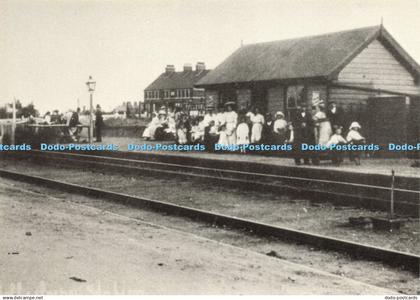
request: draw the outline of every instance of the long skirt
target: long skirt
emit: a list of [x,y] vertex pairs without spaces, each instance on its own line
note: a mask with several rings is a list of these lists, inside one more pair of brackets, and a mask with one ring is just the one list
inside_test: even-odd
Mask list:
[[236,133],[237,139],[236,143],[238,144],[236,145],[245,145],[249,144],[249,132],[248,125],[245,125],[245,128],[240,125],[239,125]]
[[149,126],[144,130],[143,134],[143,138],[147,138],[154,139],[155,137],[155,133],[156,129],[160,126],[149,125],[151,126]]
[[219,136],[218,144],[224,146],[228,146],[229,144],[228,145],[228,140],[227,136],[226,131],[220,131]]
[[180,144],[186,144],[188,142],[187,137],[187,131],[184,129],[179,129],[177,130],[178,142]]
[[320,123],[319,122],[318,135],[318,139],[317,143],[321,145],[326,145],[328,142],[332,134],[332,132],[331,123],[328,121],[324,121]]
[[235,145],[236,143],[236,129],[234,125],[234,123],[227,123],[226,130],[226,134],[228,145]]
[[256,143],[260,142],[262,135],[263,125],[260,123],[254,123],[252,127],[251,138],[251,143]]
[[285,143],[287,138],[286,135],[286,129],[282,129],[284,130],[279,130],[279,132],[274,132],[273,135],[274,143],[277,144],[283,144]]

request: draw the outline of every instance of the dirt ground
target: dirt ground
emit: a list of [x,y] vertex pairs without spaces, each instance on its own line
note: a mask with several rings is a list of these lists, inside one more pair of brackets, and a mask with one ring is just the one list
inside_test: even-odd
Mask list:
[[70,201],[23,190],[16,182],[0,179],[0,268],[0,294],[207,294],[389,294],[394,292],[282,260],[182,232],[115,214],[99,209],[73,203],[75,195]]
[[110,172],[87,170],[80,168],[68,168],[64,165],[59,167],[46,164],[33,164],[23,161],[4,161],[2,166],[7,169],[26,172],[33,175],[66,181],[78,184],[169,202],[177,204],[216,212],[266,223],[357,242],[416,254],[420,254],[420,224],[418,219],[408,220],[398,232],[376,231],[372,227],[354,226],[349,225],[349,217],[365,217],[384,216],[383,212],[373,211],[365,209],[348,207],[336,207],[328,203],[311,202],[307,199],[298,198],[285,194],[241,189],[236,187],[219,186],[195,180],[184,180],[168,176],[153,176],[127,175]]

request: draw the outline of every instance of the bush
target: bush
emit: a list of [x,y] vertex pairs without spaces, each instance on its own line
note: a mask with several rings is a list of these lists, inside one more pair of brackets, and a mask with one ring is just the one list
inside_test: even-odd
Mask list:
[[[39,149],[39,145],[42,143],[54,144],[57,143],[68,143],[72,141],[70,136],[64,134],[60,128],[47,128],[49,127],[42,128],[38,128],[26,126],[17,126],[15,133],[15,144],[26,144],[31,145],[32,149]],[[11,137],[10,133],[5,133],[3,136],[3,144],[11,144]]]
[[105,120],[104,121],[104,125],[107,127],[115,127],[134,126],[146,126],[150,121],[150,119],[128,119],[114,118],[110,118]]

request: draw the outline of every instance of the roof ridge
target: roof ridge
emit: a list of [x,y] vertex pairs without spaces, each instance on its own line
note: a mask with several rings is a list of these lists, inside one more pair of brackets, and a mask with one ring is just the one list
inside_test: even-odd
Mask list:
[[177,71],[168,73],[163,71],[152,83],[147,86],[144,90],[165,89],[165,88],[169,89],[184,88],[192,88],[196,82],[211,71],[209,68],[204,70],[182,71]]
[[221,63],[211,72],[198,81],[197,86],[214,85],[231,82],[243,82],[277,80],[304,78],[317,78],[321,80],[328,80],[336,69],[346,63],[348,59],[356,53],[374,37],[380,33],[380,26],[369,26],[348,30],[277,41],[273,41],[248,45],[236,50]]
[[[348,32],[352,32],[377,28],[378,31],[381,27],[381,25],[376,25],[374,26],[369,26],[351,29],[344,30],[340,31],[333,31],[326,33],[320,34],[310,35],[294,38],[281,39],[272,41],[260,42],[255,43],[245,44],[241,47],[238,49],[245,48],[251,46],[266,44],[274,44],[280,42],[291,41],[295,41],[305,39],[315,38],[325,36],[338,34],[342,34]],[[384,29],[385,29],[383,25],[382,27]]]

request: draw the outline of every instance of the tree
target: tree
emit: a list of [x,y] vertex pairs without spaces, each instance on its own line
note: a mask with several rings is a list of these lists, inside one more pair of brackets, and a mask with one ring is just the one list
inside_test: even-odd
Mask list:
[[33,116],[38,116],[39,114],[39,113],[35,108],[34,104],[32,103],[29,104],[29,105],[22,107],[21,108],[19,112],[19,116],[18,114],[17,117],[22,117],[20,116],[28,117],[32,115]]
[[[28,104],[27,106],[23,106],[20,100],[16,100],[16,105],[15,103],[16,111],[16,116],[17,118],[21,118],[22,116],[27,118],[31,115],[34,116],[38,116],[39,112],[35,109],[35,107],[33,103]],[[12,103],[7,103],[5,106],[0,108],[0,118],[10,118],[12,117],[12,113],[10,109],[13,105]]]
[[4,119],[8,117],[7,114],[8,116],[6,109],[6,107],[1,107],[0,110],[0,119]]

